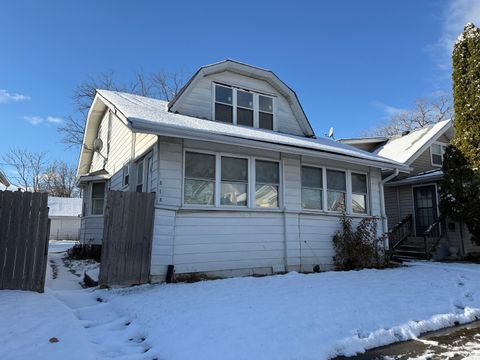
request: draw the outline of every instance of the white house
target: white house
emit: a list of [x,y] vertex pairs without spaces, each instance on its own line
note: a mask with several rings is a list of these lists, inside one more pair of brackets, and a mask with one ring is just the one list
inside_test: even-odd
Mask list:
[[79,240],[79,234],[81,218],[80,218],[82,210],[82,198],[52,197],[48,196],[48,201],[50,225],[50,240]]
[[[156,192],[154,231],[151,262],[151,281],[164,281],[167,265],[174,265],[176,274],[201,272],[227,276],[295,270],[310,271],[317,263],[323,270],[331,267],[333,254],[332,236],[339,227],[339,217],[343,211],[356,220],[369,216],[385,218],[381,169],[408,171],[409,166],[324,138],[317,138],[294,91],[271,71],[229,60],[200,68],[172,101],[168,102],[120,92],[98,90],[89,112],[78,169],[79,183],[83,190],[84,198],[80,238],[83,243],[101,243],[105,189]],[[384,220],[379,228],[379,234],[387,230]]]
[[0,185],[3,185],[4,190],[5,189],[9,187],[11,185],[3,171],[0,168]]

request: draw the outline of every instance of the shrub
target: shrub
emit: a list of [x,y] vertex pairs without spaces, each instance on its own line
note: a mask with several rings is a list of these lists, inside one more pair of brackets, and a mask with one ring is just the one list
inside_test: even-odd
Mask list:
[[340,220],[342,229],[333,236],[333,243],[336,254],[333,258],[336,270],[356,270],[366,268],[384,268],[388,262],[386,254],[383,247],[385,236],[377,237],[377,218],[371,217],[362,219],[355,230],[352,225],[352,219],[344,214]]
[[78,244],[67,250],[68,258],[74,260],[82,260],[91,259],[100,262],[101,258],[101,245],[92,245],[82,244]]

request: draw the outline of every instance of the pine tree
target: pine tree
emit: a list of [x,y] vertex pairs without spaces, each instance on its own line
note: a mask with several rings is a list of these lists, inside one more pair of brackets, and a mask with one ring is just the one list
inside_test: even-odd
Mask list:
[[480,29],[470,23],[465,26],[464,31],[455,44],[453,52],[453,89],[455,122],[454,120],[455,135],[445,154],[443,167],[444,177],[441,185],[440,204],[442,214],[453,220],[465,223],[475,242],[480,245]]

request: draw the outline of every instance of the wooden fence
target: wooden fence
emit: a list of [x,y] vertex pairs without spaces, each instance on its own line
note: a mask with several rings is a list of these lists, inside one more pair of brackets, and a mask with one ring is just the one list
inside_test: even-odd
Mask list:
[[101,261],[99,279],[99,286],[125,286],[148,283],[150,274],[151,251],[153,231],[155,193],[145,193],[114,191],[108,191],[107,196],[107,202],[105,211]]
[[42,193],[0,191],[0,289],[27,290],[40,292],[44,291],[45,278],[47,262],[49,229],[48,208],[48,194]]

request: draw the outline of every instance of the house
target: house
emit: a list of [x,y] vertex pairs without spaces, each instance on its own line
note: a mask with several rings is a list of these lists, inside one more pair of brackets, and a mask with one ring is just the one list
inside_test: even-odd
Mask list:
[[4,186],[4,189],[8,188],[11,185],[8,180],[6,176],[2,170],[0,168],[0,184]]
[[81,218],[80,218],[82,210],[82,198],[53,197],[48,196],[48,201],[50,225],[50,233],[49,240],[79,240],[79,234]]
[[383,172],[383,177],[388,179],[385,184],[385,205],[389,229],[392,230],[411,216],[411,237],[406,245],[399,248],[401,256],[410,256],[415,255],[415,251],[425,248],[423,235],[427,232],[437,231],[434,237],[438,243],[435,249],[431,249],[435,256],[440,257],[450,256],[453,258],[465,256],[472,253],[480,252],[480,247],[476,246],[471,240],[465,225],[448,220],[443,225],[439,222],[440,216],[438,205],[439,184],[443,176],[442,168],[443,156],[446,147],[454,135],[453,120],[445,120],[410,132],[406,132],[401,135],[389,137],[376,137],[340,139],[340,142],[404,164],[412,168],[410,174],[402,173],[397,174],[387,170]]
[[[155,214],[151,261],[151,281],[164,281],[168,265],[173,265],[177,274],[201,272],[221,276],[232,276],[259,273],[266,274],[291,270],[311,271],[316,264],[327,270],[331,266],[333,257],[332,236],[339,228],[339,218],[344,211],[357,222],[368,215],[385,219],[381,171],[409,171],[409,166],[329,139],[317,138],[295,93],[271,71],[229,60],[201,67],[170,102],[119,92],[98,90],[88,114],[83,146],[78,166],[78,182],[84,194],[80,238],[82,243],[101,244],[106,190],[156,192]],[[382,221],[377,232],[387,231],[386,226]]]

